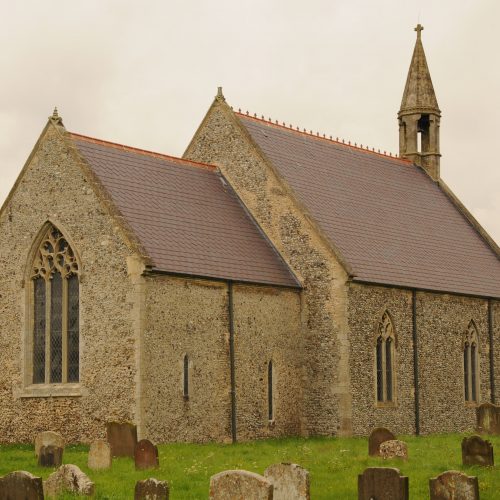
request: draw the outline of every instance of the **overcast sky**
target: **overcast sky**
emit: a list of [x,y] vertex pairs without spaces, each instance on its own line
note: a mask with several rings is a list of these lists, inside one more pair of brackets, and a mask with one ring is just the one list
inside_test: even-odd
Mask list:
[[251,0],[134,0],[0,0],[0,204],[5,199],[55,104],[70,131],[169,154],[181,156],[212,101],[218,85],[223,86],[226,99],[233,107],[391,152],[398,153],[398,128],[396,119],[415,40],[414,28],[418,21],[424,25],[423,42],[442,115],[441,128],[441,176],[499,244],[500,240],[500,167],[497,150],[500,132],[500,44],[499,31],[500,7],[499,0]]

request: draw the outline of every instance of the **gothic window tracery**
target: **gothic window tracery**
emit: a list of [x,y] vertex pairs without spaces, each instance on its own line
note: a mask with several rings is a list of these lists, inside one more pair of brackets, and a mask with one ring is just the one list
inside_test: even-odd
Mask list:
[[389,314],[386,310],[377,325],[376,336],[375,358],[376,370],[376,397],[378,403],[393,402],[394,398],[394,365],[395,343],[395,337],[393,324]]
[[32,339],[33,345],[32,380],[33,384],[79,382],[79,266],[74,252],[60,231],[50,224],[36,252],[31,269],[33,325]]
[[477,402],[478,400],[479,389],[478,366],[478,336],[477,329],[473,321],[471,320],[468,326],[463,345],[463,357],[464,379],[464,397],[466,402]]

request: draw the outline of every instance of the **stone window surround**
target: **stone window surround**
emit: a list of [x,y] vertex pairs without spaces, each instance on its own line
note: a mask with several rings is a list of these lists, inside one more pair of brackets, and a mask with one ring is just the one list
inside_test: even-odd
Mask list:
[[[15,392],[15,396],[21,398],[48,397],[79,397],[83,396],[83,388],[80,381],[70,383],[66,382],[60,383],[32,383],[33,379],[33,351],[34,303],[33,298],[34,288],[32,276],[33,264],[40,246],[48,231],[52,227],[56,228],[64,237],[73,252],[79,271],[80,284],[82,280],[81,268],[81,259],[74,243],[68,235],[69,234],[60,223],[49,218],[42,226],[37,235],[34,239],[26,261],[25,272],[23,283],[23,287],[25,291],[23,322],[22,371],[22,378],[23,384],[21,390]],[[79,365],[81,369],[81,349]]]
[[[397,337],[394,322],[388,308],[384,308],[377,317],[373,345],[373,358],[374,402],[374,408],[393,408],[397,407],[397,376],[396,372],[397,360]],[[383,395],[384,400],[379,402],[378,397],[377,362],[377,342],[381,335],[384,340],[383,344],[382,369],[384,375],[383,382]],[[392,392],[392,400],[386,400],[386,381],[385,377],[386,371],[386,357],[385,348],[386,344],[385,340],[390,337],[391,339],[391,374],[392,382],[391,386]],[[384,327],[384,320],[388,320],[391,328],[390,333],[380,331]]]
[[[462,395],[466,407],[475,407],[479,405],[480,397],[480,360],[479,337],[476,325],[473,319],[471,319],[463,336],[462,349],[462,354],[467,350],[469,372],[468,375],[467,387],[469,396],[469,400],[465,398],[465,385]],[[471,349],[467,347],[467,343],[470,346],[475,343],[475,382],[476,400],[472,399],[472,368]],[[465,367],[462,361],[462,378],[465,384]]]

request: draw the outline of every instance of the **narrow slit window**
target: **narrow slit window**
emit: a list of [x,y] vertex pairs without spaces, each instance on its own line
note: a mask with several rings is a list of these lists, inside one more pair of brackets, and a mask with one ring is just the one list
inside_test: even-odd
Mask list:
[[471,400],[475,402],[477,401],[476,384],[477,373],[476,372],[476,347],[475,343],[472,343],[470,348],[471,370]]
[[388,312],[386,310],[378,323],[375,350],[375,361],[376,391],[376,401],[379,403],[391,403],[394,399],[394,365],[395,343],[393,324]]
[[465,399],[467,401],[469,401],[469,344],[466,342],[464,346],[463,356],[464,368],[464,379]]
[[385,342],[386,346],[386,401],[392,401],[392,340],[389,336]]
[[377,365],[376,369],[377,373],[377,399],[380,403],[384,400],[383,389],[383,364],[382,360],[383,354],[383,344],[382,337],[377,338],[376,355],[376,361]]
[[45,364],[46,350],[45,346],[46,332],[46,282],[41,278],[36,278],[34,281],[34,321],[33,344],[33,384],[43,383],[45,380]]
[[273,365],[272,361],[269,361],[268,366],[268,418],[270,421],[274,420],[274,416],[273,387]]
[[464,397],[466,402],[477,403],[479,399],[479,364],[478,333],[474,321],[471,320],[468,326],[465,336],[465,340],[463,346],[463,364],[464,386]]
[[183,393],[185,399],[189,398],[189,359],[187,355],[184,356],[183,365]]

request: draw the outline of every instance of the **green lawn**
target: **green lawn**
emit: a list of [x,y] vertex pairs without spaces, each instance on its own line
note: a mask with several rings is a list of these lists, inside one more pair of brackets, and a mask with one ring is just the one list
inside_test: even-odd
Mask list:
[[[388,461],[367,457],[367,438],[325,438],[268,440],[230,445],[209,444],[205,445],[173,444],[159,446],[160,466],[158,470],[136,472],[132,459],[114,459],[112,470],[100,472],[90,471],[86,466],[88,446],[68,446],[64,453],[64,463],[76,464],[96,483],[96,499],[132,499],[136,480],[151,477],[168,480],[172,499],[207,499],[210,475],[229,469],[244,469],[262,474],[266,467],[275,462],[295,462],[308,469],[311,475],[311,496],[313,500],[328,499],[357,499],[357,475],[370,466],[387,466],[398,467],[404,475],[409,476],[410,500],[428,499],[428,479],[446,470],[464,470],[470,475],[477,475],[479,479],[481,500],[500,500],[500,467],[461,467],[461,442],[463,435],[449,435],[437,435],[419,438],[410,436],[400,438],[408,443],[410,459],[406,463],[394,460]],[[45,479],[53,470],[37,467],[32,446],[18,445],[14,446],[0,446],[0,476],[15,470],[26,470]],[[500,436],[489,436],[493,445],[499,461]]]

